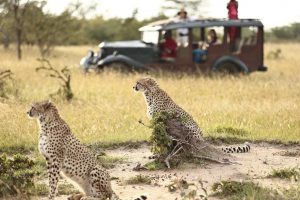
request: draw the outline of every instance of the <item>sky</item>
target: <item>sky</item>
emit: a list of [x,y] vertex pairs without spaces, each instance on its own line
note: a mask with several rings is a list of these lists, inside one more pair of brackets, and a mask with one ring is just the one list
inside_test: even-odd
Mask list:
[[[48,0],[46,10],[53,13],[59,13],[63,11],[69,3],[79,1],[88,6],[94,3],[98,6],[94,12],[90,13],[89,17],[93,17],[95,15],[101,15],[107,18],[111,18],[115,17],[124,18],[131,16],[134,10],[138,9],[137,19],[144,19],[156,16],[161,12],[161,8],[163,5],[163,0],[75,0]],[[261,19],[267,29],[273,27],[287,25],[294,22],[300,22],[300,0],[284,0],[286,1],[278,0],[238,0],[239,4],[239,18],[250,18]],[[206,17],[223,18],[227,18],[227,12],[226,5],[229,0],[205,0],[201,6],[199,15]],[[170,17],[174,16],[177,12],[173,11],[165,14]]]

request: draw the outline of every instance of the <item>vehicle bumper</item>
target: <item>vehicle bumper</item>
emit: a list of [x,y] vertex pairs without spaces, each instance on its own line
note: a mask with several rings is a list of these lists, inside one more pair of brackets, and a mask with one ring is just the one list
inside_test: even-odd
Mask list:
[[257,70],[258,71],[262,71],[263,72],[268,71],[268,67],[266,66],[259,66]]

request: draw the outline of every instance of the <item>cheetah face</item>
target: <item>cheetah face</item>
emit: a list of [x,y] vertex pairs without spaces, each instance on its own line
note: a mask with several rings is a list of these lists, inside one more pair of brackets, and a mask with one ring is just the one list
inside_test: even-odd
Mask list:
[[137,81],[135,86],[133,86],[134,91],[139,92],[145,92],[147,89],[145,86],[138,82]]
[[144,92],[148,90],[153,90],[153,89],[158,87],[158,86],[154,79],[150,78],[143,78],[137,81],[135,86],[132,88],[136,91]]
[[27,115],[31,118],[39,118],[45,114],[51,104],[51,102],[49,101],[41,101],[43,102],[38,102],[33,104],[27,113]]

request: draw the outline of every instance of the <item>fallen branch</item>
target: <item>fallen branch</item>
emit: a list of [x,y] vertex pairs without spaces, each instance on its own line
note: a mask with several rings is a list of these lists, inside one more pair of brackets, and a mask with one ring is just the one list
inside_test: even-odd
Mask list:
[[53,67],[50,62],[46,59],[38,59],[38,60],[41,64],[41,66],[36,68],[36,70],[37,72],[41,70],[43,70],[47,72],[46,76],[47,75],[49,77],[58,79],[60,82],[61,87],[60,87],[56,93],[50,94],[51,97],[55,97],[53,96],[58,95],[60,96],[68,101],[72,99],[74,95],[71,89],[71,75],[70,71],[66,65],[63,69],[60,70],[60,71],[54,68]]

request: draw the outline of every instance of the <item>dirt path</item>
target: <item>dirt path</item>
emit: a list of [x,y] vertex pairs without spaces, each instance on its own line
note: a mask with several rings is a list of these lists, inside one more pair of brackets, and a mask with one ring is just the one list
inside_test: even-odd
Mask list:
[[[273,145],[261,143],[262,144],[252,144],[251,152],[244,154],[235,154],[238,164],[226,165],[211,163],[201,166],[193,164],[186,164],[179,167],[179,169],[173,169],[165,171],[133,171],[132,169],[139,163],[144,164],[150,161],[146,158],[151,154],[150,147],[145,145],[138,149],[131,149],[121,148],[113,150],[106,150],[107,155],[126,158],[125,164],[120,164],[110,170],[112,177],[117,177],[120,179],[112,181],[113,187],[117,194],[124,199],[133,199],[143,194],[146,194],[150,200],[171,200],[180,197],[180,192],[169,193],[167,186],[171,181],[179,178],[183,178],[189,182],[197,183],[200,179],[204,183],[204,187],[210,190],[213,183],[223,180],[234,180],[238,181],[247,180],[252,180],[261,184],[266,187],[279,188],[287,188],[291,186],[293,182],[276,179],[268,179],[264,177],[273,170],[271,169],[277,169],[289,167],[296,167],[300,162],[299,153],[297,157],[283,156],[282,153],[289,151],[295,151],[300,152],[300,147],[298,146],[289,147],[277,145]],[[155,179],[151,185],[128,185],[124,183],[125,180],[139,174],[148,175],[152,177],[160,177]],[[62,196],[58,199],[66,199],[66,196]]]

